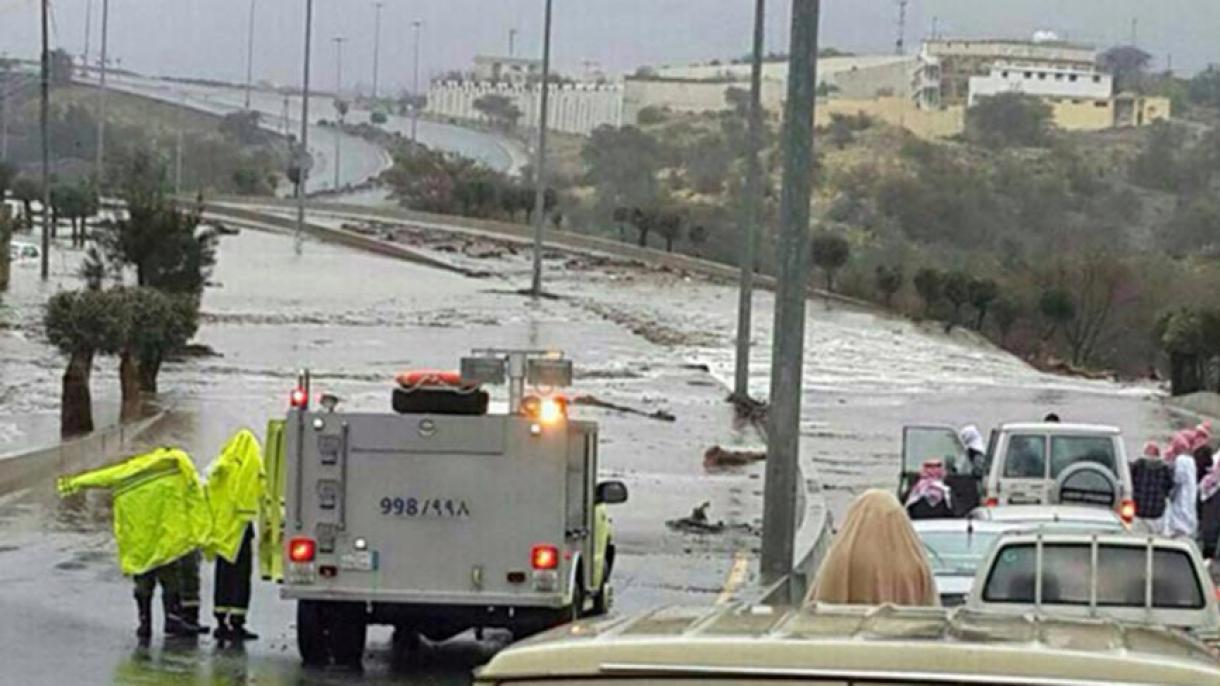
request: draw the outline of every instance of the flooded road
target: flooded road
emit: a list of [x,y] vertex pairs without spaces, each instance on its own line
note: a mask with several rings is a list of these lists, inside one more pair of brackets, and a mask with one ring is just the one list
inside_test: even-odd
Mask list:
[[[151,440],[181,445],[205,465],[228,435],[244,425],[260,433],[267,418],[283,414],[296,368],[313,368],[316,388],[338,394],[350,409],[388,410],[391,375],[408,367],[451,367],[462,352],[474,346],[554,347],[566,350],[577,362],[577,391],[648,411],[672,411],[678,421],[667,423],[582,407],[579,414],[602,423],[603,476],[625,479],[632,492],[631,502],[613,512],[622,563],[615,570],[617,608],[627,612],[666,603],[709,604],[734,593],[725,585],[736,560],[753,558],[760,512],[761,466],[719,473],[704,470],[701,453],[712,444],[758,446],[755,434],[732,424],[722,380],[731,376],[735,297],[733,286],[607,261],[549,252],[547,289],[564,297],[534,303],[513,292],[528,283],[529,252],[502,246],[482,259],[463,255],[462,240],[420,246],[434,256],[492,274],[477,280],[314,242],[297,256],[288,237],[247,231],[223,241],[214,286],[206,291],[199,342],[216,353],[171,362],[160,377],[168,417]],[[301,670],[296,655],[292,608],[270,584],[256,583],[250,624],[263,637],[240,653],[218,648],[209,637],[185,644],[155,638],[151,651],[136,648],[130,583],[117,573],[105,495],[60,503],[47,487],[0,497],[0,613],[25,620],[0,623],[7,675],[32,684],[53,664],[58,681],[76,684],[196,684],[465,683],[471,667],[487,659],[507,637],[478,642],[467,636],[411,656],[393,656],[385,628],[371,631],[363,676]],[[835,510],[864,487],[893,485],[902,424],[915,422],[980,423],[1036,418],[1053,408],[1066,419],[1120,424],[1133,444],[1166,431],[1172,420],[1150,388],[1070,380],[1041,374],[987,345],[874,314],[815,302],[810,305],[803,438],[804,456],[820,475]],[[36,270],[19,269],[0,317],[0,352],[3,362],[0,426],[27,438],[42,423],[53,427],[63,361],[39,340],[39,305],[54,288],[75,286],[71,253],[56,253],[56,278],[46,287],[37,284]],[[701,501],[710,501],[712,517],[740,526],[726,537],[699,537],[670,532],[663,521],[686,513]],[[754,393],[766,397],[772,296],[760,292],[752,369]],[[104,414],[117,396],[113,359],[100,358],[95,373],[95,397]],[[210,597],[210,575],[205,574],[205,608]]]

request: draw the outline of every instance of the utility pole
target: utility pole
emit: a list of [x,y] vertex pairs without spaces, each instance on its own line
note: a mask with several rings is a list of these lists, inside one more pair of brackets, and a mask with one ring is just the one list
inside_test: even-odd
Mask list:
[[420,70],[420,50],[422,21],[417,20],[412,22],[414,34],[413,77],[412,93],[413,99],[412,106],[411,139],[412,143],[418,143],[418,123],[420,104],[419,82]]
[[757,228],[761,218],[762,194],[762,172],[760,160],[760,150],[762,146],[762,123],[761,89],[763,58],[765,46],[765,0],[756,0],[751,77],[751,95],[748,125],[747,176],[741,219],[741,245],[739,298],[735,371],[734,398],[738,403],[749,399],[749,368],[751,343],[753,286],[757,244]]
[[254,46],[255,34],[255,24],[256,0],[250,0],[248,23],[247,58],[244,109],[251,110],[251,97],[253,74]]
[[186,107],[185,96],[177,109],[177,125],[175,151],[175,195],[180,196],[182,191],[183,149],[183,111]]
[[543,235],[546,219],[545,205],[546,197],[546,150],[548,119],[550,60],[553,0],[545,0],[545,9],[540,103],[538,137],[534,173],[536,189],[534,209],[534,246],[531,296],[536,299],[542,294],[542,267]]
[[97,143],[95,169],[95,182],[100,192],[104,178],[105,123],[106,117],[106,96],[107,86],[106,82],[108,63],[108,32],[109,0],[102,0],[102,27],[100,61],[98,105],[97,127]]
[[41,39],[42,43],[41,58],[40,109],[40,123],[42,166],[41,170],[43,209],[43,221],[41,243],[40,277],[45,281],[49,278],[49,262],[51,221],[52,215],[50,203],[50,153],[49,130],[50,78],[49,17],[49,0],[41,0]]
[[297,164],[298,168],[297,201],[297,223],[294,243],[297,254],[301,252],[305,224],[306,186],[310,164],[308,143],[310,84],[310,62],[313,8],[313,0],[306,0],[306,14],[304,44],[304,59],[302,91],[301,129]]
[[776,290],[765,490],[761,572],[765,581],[775,580],[790,572],[794,557],[793,540],[796,518],[806,306],[810,257],[810,222],[820,0],[793,0],[788,86],[783,139],[784,165],[780,215],[780,232],[776,253],[779,258],[779,278]]
[[334,135],[334,190],[338,192],[341,182],[341,148],[342,126],[344,116],[341,110],[342,70],[342,47],[347,38],[337,36],[332,39],[336,47],[336,72],[335,103],[336,117]]
[[82,54],[82,65],[87,75],[89,63],[92,12],[93,0],[86,0],[85,29],[83,53]]
[[513,28],[508,31],[509,38],[508,51],[508,55],[510,58],[515,57],[515,40],[519,32],[517,29]]
[[896,54],[900,56],[905,55],[905,33],[907,14],[908,0],[897,0],[899,13],[898,20],[896,46]]
[[1134,16],[1131,20],[1130,44],[1133,48],[1138,46],[1138,34],[1139,18]]
[[380,46],[381,24],[381,16],[384,5],[384,2],[379,1],[374,3],[375,13],[374,47],[373,62],[372,91],[372,99],[376,100],[378,96]]

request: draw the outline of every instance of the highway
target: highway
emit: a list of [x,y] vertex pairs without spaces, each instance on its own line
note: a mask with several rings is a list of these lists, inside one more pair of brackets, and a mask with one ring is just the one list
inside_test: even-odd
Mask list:
[[[417,134],[419,142],[431,148],[474,159],[498,171],[515,174],[529,160],[521,143],[476,130],[420,119]],[[244,89],[195,84],[122,74],[107,78],[108,88],[182,105],[221,116],[244,109],[245,94]],[[333,128],[317,126],[318,122],[336,120],[333,96],[315,94],[310,100],[310,151],[315,161],[307,186],[309,193],[334,190],[334,142],[336,133]],[[341,138],[339,188],[359,185],[377,176],[392,164],[388,152],[374,144],[352,135],[338,134]],[[300,96],[255,90],[251,93],[251,108],[261,114],[263,126],[271,131],[299,135],[301,103]],[[390,116],[383,128],[408,135],[411,129],[410,117]],[[348,122],[368,121],[369,111],[354,110],[348,114]]]

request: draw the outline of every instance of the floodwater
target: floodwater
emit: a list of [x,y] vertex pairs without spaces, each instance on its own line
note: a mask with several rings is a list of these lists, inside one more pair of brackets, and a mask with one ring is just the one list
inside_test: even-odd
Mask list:
[[[672,424],[588,407],[579,412],[602,423],[603,476],[624,479],[632,491],[631,503],[613,511],[622,564],[615,569],[617,607],[626,612],[665,603],[712,603],[735,590],[723,587],[736,558],[753,556],[761,507],[761,466],[710,474],[702,466],[702,452],[714,443],[755,448],[758,437],[732,423],[722,380],[731,378],[736,296],[732,286],[608,261],[547,253],[547,290],[563,297],[533,302],[514,293],[528,283],[529,252],[501,245],[492,250],[465,250],[471,241],[449,238],[425,243],[420,249],[493,276],[477,280],[323,244],[307,243],[299,256],[287,236],[246,231],[223,240],[213,286],[206,291],[199,342],[215,353],[170,362],[163,371],[161,403],[171,411],[154,440],[183,446],[204,465],[234,430],[246,425],[260,433],[266,419],[283,414],[296,369],[310,367],[316,389],[336,393],[348,409],[388,410],[391,375],[409,367],[453,367],[461,353],[478,346],[563,348],[577,362],[577,391],[646,411],[665,410],[678,417]],[[1080,381],[1045,375],[984,344],[875,314],[810,301],[803,428],[803,456],[821,477],[833,509],[840,511],[851,495],[871,486],[893,487],[903,423],[977,423],[985,428],[1003,420],[1034,419],[1053,409],[1066,419],[1119,424],[1133,444],[1166,433],[1173,421],[1152,387]],[[129,585],[116,571],[105,497],[59,504],[47,488],[0,497],[0,613],[24,621],[0,623],[5,677],[33,683],[54,663],[58,680],[77,684],[268,683],[343,683],[355,676],[301,671],[295,656],[292,604],[278,600],[275,586],[257,583],[250,621],[263,638],[240,652],[218,648],[209,638],[185,645],[156,639],[149,651],[136,648]],[[12,445],[38,443],[53,431],[62,360],[39,339],[39,305],[54,289],[75,287],[73,254],[57,250],[53,282],[41,286],[36,269],[20,265],[0,316],[0,435]],[[471,668],[490,657],[505,637],[478,642],[466,637],[407,657],[391,655],[388,631],[373,630],[362,683],[464,683]],[[770,293],[758,293],[751,390],[765,398],[772,310]],[[727,537],[681,535],[663,526],[707,500],[713,517],[738,526]],[[114,359],[100,358],[95,373],[95,397],[104,414],[115,405]]]

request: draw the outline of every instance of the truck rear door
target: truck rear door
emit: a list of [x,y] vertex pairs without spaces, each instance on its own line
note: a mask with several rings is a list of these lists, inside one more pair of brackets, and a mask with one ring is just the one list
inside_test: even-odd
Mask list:
[[[300,455],[299,513],[289,512],[289,527],[317,539],[317,567],[331,567],[332,577],[319,576],[311,592],[389,602],[474,603],[499,604],[522,600],[523,604],[557,604],[554,591],[537,592],[532,583],[531,566],[534,545],[552,545],[564,551],[568,434],[567,425],[538,427],[519,417],[352,414],[313,414],[304,416]],[[566,578],[568,561],[560,559],[560,579]],[[289,431],[289,452],[296,449]]]
[[1005,504],[1030,504],[1049,503],[1053,483],[1049,478],[1049,468],[1047,456],[1047,438],[1044,434],[1028,433],[1015,433],[1001,438],[998,448],[1004,454],[997,456],[998,462],[992,468],[1000,470],[996,492],[986,494]]

